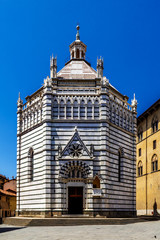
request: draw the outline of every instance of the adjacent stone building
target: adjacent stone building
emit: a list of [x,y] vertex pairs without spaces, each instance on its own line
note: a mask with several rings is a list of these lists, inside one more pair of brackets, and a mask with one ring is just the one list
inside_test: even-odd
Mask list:
[[160,213],[160,170],[160,141],[160,99],[157,101],[143,113],[138,117],[137,122],[137,214],[140,215],[145,215],[143,214],[150,215]]
[[11,217],[15,216],[16,204],[16,179],[9,179],[4,176],[0,174],[0,223],[1,223],[2,218],[8,217],[13,216]]
[[50,60],[50,77],[45,78],[43,86],[31,95],[26,97],[26,103],[24,104],[19,95],[18,103],[17,118],[17,215],[30,216],[42,216],[46,217],[59,216],[67,214],[85,214],[91,216],[104,215],[108,217],[133,216],[136,214],[136,124],[136,114],[137,102],[135,96],[131,106],[128,102],[128,97],[123,95],[110,84],[108,79],[103,74],[103,59],[97,59],[97,70],[94,70],[86,59],[86,51],[87,47],[80,39],[78,25],[76,39],[70,46],[70,59],[61,70],[57,73],[57,59],[52,56]]

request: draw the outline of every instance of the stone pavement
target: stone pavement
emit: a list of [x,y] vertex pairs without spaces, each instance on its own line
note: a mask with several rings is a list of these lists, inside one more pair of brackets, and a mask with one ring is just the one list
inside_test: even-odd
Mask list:
[[0,227],[0,240],[58,240],[114,240],[131,240],[138,239],[143,240],[160,239],[160,221],[147,221],[149,222],[144,222],[122,225],[95,225],[87,226],[89,225],[81,226],[72,226],[38,227],[16,227],[2,224]]

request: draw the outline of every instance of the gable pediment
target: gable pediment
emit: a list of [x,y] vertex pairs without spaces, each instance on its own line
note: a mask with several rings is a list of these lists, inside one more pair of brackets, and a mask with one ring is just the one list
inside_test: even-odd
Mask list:
[[68,159],[92,159],[93,157],[93,145],[90,146],[90,150],[88,150],[88,149],[82,140],[76,128],[75,131],[75,132],[67,144],[64,149],[59,152],[59,158]]

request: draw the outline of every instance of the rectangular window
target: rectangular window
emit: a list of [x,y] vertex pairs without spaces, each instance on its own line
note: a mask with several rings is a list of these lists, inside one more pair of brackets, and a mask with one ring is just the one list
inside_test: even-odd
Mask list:
[[139,148],[139,156],[141,156],[141,148]]
[[153,143],[153,149],[156,149],[156,140],[154,140]]

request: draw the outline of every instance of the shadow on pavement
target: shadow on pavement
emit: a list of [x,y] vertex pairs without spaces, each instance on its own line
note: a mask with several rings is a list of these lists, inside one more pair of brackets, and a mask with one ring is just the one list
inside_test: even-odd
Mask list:
[[0,227],[0,233],[4,233],[10,231],[19,230],[25,228],[23,227]]

